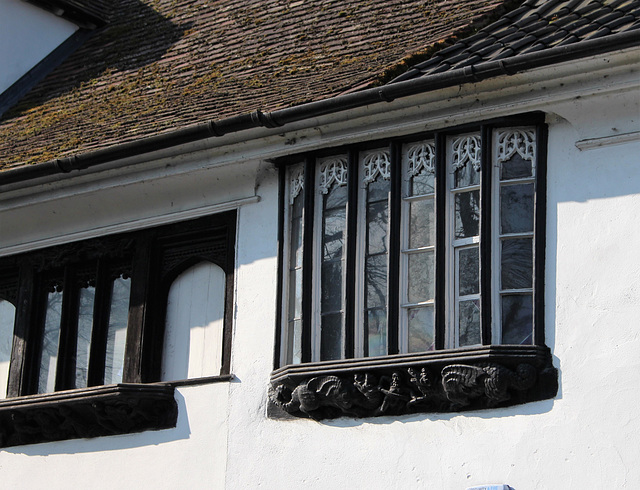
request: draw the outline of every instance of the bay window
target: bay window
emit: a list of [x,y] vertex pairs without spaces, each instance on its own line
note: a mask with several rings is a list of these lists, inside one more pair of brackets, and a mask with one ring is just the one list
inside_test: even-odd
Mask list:
[[[465,356],[474,362],[467,367],[482,369],[478,363],[507,351],[507,345],[523,359],[531,355],[539,369],[550,367],[548,349],[544,346],[543,301],[545,186],[545,128],[538,113],[520,117],[324,151],[281,162],[283,192],[282,241],[290,245],[281,249],[282,267],[289,271],[282,278],[282,318],[278,361],[272,377],[272,402],[288,411],[314,416],[331,416],[332,412],[349,413],[322,394],[329,389],[317,387],[322,374],[340,380],[346,391],[362,388],[355,380],[339,378],[342,372],[379,379],[371,389],[384,393],[404,385],[406,402],[399,412],[416,410],[419,404],[406,405],[413,394],[420,393],[419,380],[410,374],[446,357],[447,362],[437,364],[433,382],[445,384],[443,369]],[[293,391],[302,387],[316,395],[320,406],[309,411],[299,407],[289,410]],[[452,400],[446,389],[433,404],[445,405]],[[518,370],[509,354],[501,368]]]

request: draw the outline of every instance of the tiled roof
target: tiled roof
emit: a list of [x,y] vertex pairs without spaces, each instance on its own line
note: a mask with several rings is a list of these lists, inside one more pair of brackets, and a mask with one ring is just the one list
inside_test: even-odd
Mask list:
[[558,46],[563,46],[639,29],[637,41],[640,45],[640,0],[527,0],[521,7],[511,11],[495,22],[475,34],[439,51],[434,57],[415,66],[391,82],[396,82],[429,75],[477,64],[481,62],[497,60],[542,50]]
[[183,128],[195,123],[237,115],[258,109],[269,111],[321,99],[380,83],[379,76],[406,57],[433,49],[434,44],[466,36],[519,4],[521,0],[370,0],[366,1],[324,0],[119,0],[111,13],[110,21],[0,119],[0,170],[83,153]]
[[107,0],[24,0],[76,23],[82,27],[93,28],[103,25],[108,18],[109,13],[113,6],[113,4]]

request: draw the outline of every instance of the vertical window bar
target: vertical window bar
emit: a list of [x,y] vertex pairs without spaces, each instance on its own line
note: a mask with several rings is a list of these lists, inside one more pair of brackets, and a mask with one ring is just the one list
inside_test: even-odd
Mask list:
[[286,309],[288,308],[283,299],[286,295],[284,294],[283,287],[284,283],[285,259],[284,249],[287,245],[285,234],[285,206],[288,204],[286,180],[288,172],[286,166],[282,165],[278,168],[279,191],[278,198],[278,262],[277,291],[276,289],[277,299],[276,320],[274,358],[273,370],[288,363],[286,351],[285,339],[287,335],[283,335],[283,329],[288,329],[288,322],[284,322],[283,318],[286,317]]
[[358,192],[358,174],[357,170],[358,156],[358,152],[354,150],[349,152],[348,161],[348,187],[346,241],[346,269],[345,280],[346,284],[345,305],[345,330],[346,334],[345,343],[345,358],[353,358],[355,355],[355,338],[357,321],[356,316],[357,292],[355,286],[357,279],[357,271],[356,267],[357,253],[357,247],[356,234],[358,218],[357,214]]
[[16,316],[14,328],[12,349],[7,392],[7,397],[17,397],[35,392],[34,379],[36,371],[33,366],[33,361],[29,362],[27,355],[31,355],[31,360],[35,359],[33,341],[29,336],[30,329],[34,316],[33,300],[35,291],[34,272],[32,265],[25,261],[21,266],[19,272],[19,283],[16,306]]
[[481,213],[480,220],[480,287],[481,319],[481,339],[482,345],[490,345],[492,341],[492,311],[491,307],[492,297],[491,287],[492,277],[492,244],[491,240],[492,222],[492,198],[491,194],[492,184],[492,157],[491,153],[492,141],[492,129],[484,124],[481,128],[481,162],[482,170],[480,174],[480,209]]
[[436,227],[436,240],[435,257],[436,269],[435,292],[435,350],[440,350],[445,348],[447,317],[446,311],[447,271],[446,265],[448,252],[446,242],[447,177],[446,152],[446,134],[438,133],[435,137],[436,160],[435,173],[435,205]]
[[55,392],[76,387],[75,386],[76,352],[78,325],[79,288],[77,287],[75,271],[70,267],[65,267],[60,333],[60,341],[58,355]]
[[91,342],[91,347],[89,361],[88,386],[96,386],[104,384],[104,374],[106,347],[108,326],[108,315],[111,298],[110,276],[108,268],[104,260],[98,262],[96,281],[96,292],[94,304],[93,323],[93,330]]
[[[142,383],[149,373],[153,367],[142,362],[151,362],[151,359],[143,360],[143,350],[146,330],[150,328],[151,316],[146,314],[151,307],[150,302],[152,285],[152,257],[154,233],[145,233],[140,235],[136,243],[136,248],[134,255],[131,283],[130,301],[128,315],[128,325],[126,337],[125,361],[122,381],[126,383]],[[147,339],[151,344],[151,339]]]
[[286,260],[288,290],[283,294],[286,299],[285,314],[287,323],[283,355],[287,364],[291,363],[296,364],[302,361],[302,322],[303,266],[302,259],[304,251],[303,246],[304,228],[304,196],[307,191],[304,184],[304,165],[297,165],[289,169],[288,176],[288,197],[285,205],[288,212],[286,216],[287,224],[288,248],[282,252]]
[[533,276],[534,284],[533,296],[534,306],[534,345],[545,345],[544,318],[544,282],[545,260],[545,246],[546,210],[547,206],[546,197],[547,163],[547,149],[548,127],[540,124],[536,129],[536,153],[537,157],[534,199],[535,204],[534,233],[534,272]]
[[402,205],[401,201],[402,189],[402,145],[393,141],[391,145],[391,182],[389,216],[389,231],[390,235],[389,244],[388,297],[388,314],[387,318],[388,344],[388,349],[387,353],[391,355],[399,353],[398,331],[400,310],[399,306],[400,286],[398,282],[400,275],[400,240],[395,238],[401,236],[401,223]]
[[314,193],[311,189],[315,189],[315,169],[314,160],[311,156],[305,160],[304,175],[306,189],[309,191],[304,193],[304,200],[303,221],[304,225],[303,236],[303,276],[302,281],[303,285],[302,306],[302,363],[310,362],[312,357],[312,323],[313,313],[312,309],[313,297],[313,259],[314,225],[313,221],[314,211]]

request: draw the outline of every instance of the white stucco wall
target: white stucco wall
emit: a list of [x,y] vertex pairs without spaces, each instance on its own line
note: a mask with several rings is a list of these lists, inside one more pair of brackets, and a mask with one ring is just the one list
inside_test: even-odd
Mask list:
[[[146,222],[154,216],[205,208],[214,210],[239,199],[237,244],[234,334],[232,356],[233,382],[178,388],[179,420],[175,429],[132,435],[0,449],[0,475],[3,488],[68,488],[69,484],[91,489],[137,488],[392,489],[418,488],[455,490],[485,483],[508,483],[514,490],[640,488],[640,423],[635,410],[640,401],[640,285],[640,225],[640,141],[635,137],[615,138],[640,129],[635,115],[640,114],[637,90],[598,90],[579,99],[568,95],[552,102],[537,97],[525,104],[503,104],[510,113],[544,110],[549,124],[547,207],[546,338],[559,372],[560,390],[554,399],[501,409],[451,414],[434,414],[325,421],[268,419],[266,415],[267,385],[272,366],[275,329],[277,266],[277,172],[257,159],[217,168],[213,164],[224,152],[209,155],[211,168],[196,163],[192,172],[170,176],[168,166],[158,166],[154,180],[144,174],[135,182],[109,187],[94,186],[67,192],[67,197],[48,202],[32,193],[18,206],[19,195],[8,200],[0,221],[3,232],[0,247],[14,247],[88,229],[99,230],[120,223]],[[473,110],[492,116],[489,104],[483,110],[474,96]],[[591,140],[593,149],[578,150],[575,142]],[[600,124],[593,124],[594,114],[600,115]]]
[[34,6],[18,0],[0,0],[0,94],[26,73],[78,29],[76,25]]

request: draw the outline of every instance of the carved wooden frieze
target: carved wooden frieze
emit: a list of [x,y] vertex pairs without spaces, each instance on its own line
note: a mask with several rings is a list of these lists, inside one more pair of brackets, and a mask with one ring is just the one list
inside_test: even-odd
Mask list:
[[172,386],[158,385],[133,385],[121,384],[55,393],[44,395],[37,395],[4,400],[0,401],[0,447],[5,447],[72,439],[124,434],[175,427],[177,419],[177,407]]
[[[316,376],[306,377],[294,374],[277,376],[272,382],[269,392],[270,402],[276,407],[291,415],[316,419],[333,418],[342,416],[361,417],[388,415],[398,415],[421,412],[449,412],[510,405],[553,397],[557,391],[557,373],[551,364],[550,356],[545,359],[533,356],[517,356],[497,362],[493,361],[463,362],[467,356],[460,356],[460,362],[450,362],[439,360],[424,363],[402,362],[381,366],[373,362],[370,367],[356,370],[346,368],[352,360],[346,361],[332,374],[330,368]],[[449,356],[450,360],[455,361],[455,356]]]

